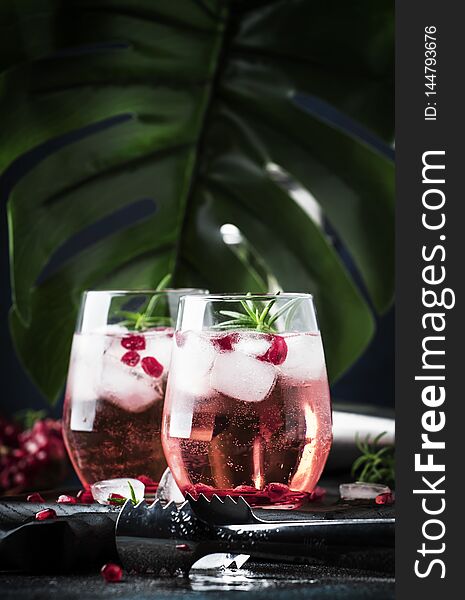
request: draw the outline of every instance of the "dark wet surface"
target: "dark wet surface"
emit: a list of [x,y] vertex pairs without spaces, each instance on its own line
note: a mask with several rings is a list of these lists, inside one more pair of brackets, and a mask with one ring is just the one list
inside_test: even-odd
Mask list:
[[122,582],[108,585],[99,575],[53,576],[0,575],[0,595],[3,600],[47,600],[62,599],[66,600],[132,599],[142,600],[149,599],[164,600],[180,598],[199,600],[203,598],[213,600],[223,598],[226,591],[231,600],[236,597],[258,600],[298,600],[306,598],[366,600],[364,599],[389,600],[394,599],[394,580],[386,575],[359,570],[318,566],[247,563],[242,569],[206,572],[195,572],[187,579],[153,578],[149,576],[126,576]]

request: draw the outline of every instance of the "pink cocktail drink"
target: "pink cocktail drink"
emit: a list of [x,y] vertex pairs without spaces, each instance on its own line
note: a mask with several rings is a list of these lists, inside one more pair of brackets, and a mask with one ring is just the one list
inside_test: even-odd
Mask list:
[[332,442],[331,405],[321,335],[317,332],[266,333],[240,330],[234,331],[177,331],[163,417],[162,440],[168,463],[179,486],[184,493],[212,495],[242,495],[253,505],[299,506],[314,489],[323,470]]
[[140,332],[129,331],[123,327],[110,325],[95,331],[74,334],[64,408],[64,435],[68,451],[76,471],[83,484],[87,486],[102,479],[142,476],[153,482],[158,482],[166,466],[160,438],[161,421],[166,382],[170,364],[173,330],[166,327],[150,329]]

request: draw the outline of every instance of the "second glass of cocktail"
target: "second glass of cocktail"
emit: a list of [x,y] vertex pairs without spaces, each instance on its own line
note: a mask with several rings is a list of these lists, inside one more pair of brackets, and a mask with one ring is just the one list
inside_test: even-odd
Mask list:
[[89,291],[84,294],[72,347],[64,407],[63,428],[66,446],[78,476],[86,488],[97,481],[118,478],[141,478],[148,487],[154,489],[166,467],[160,436],[161,419],[167,378],[170,366],[173,334],[180,296],[204,292],[196,289],[165,289],[152,291]]
[[332,441],[331,405],[322,342],[316,319],[312,297],[307,294],[282,294],[271,295],[193,296],[181,299],[162,424],[162,442],[168,464],[181,491],[193,495],[244,496],[251,505],[296,507],[302,504],[315,487],[324,467]]

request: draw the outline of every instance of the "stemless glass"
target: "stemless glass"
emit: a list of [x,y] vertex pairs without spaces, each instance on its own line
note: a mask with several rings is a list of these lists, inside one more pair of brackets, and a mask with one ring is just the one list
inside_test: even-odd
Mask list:
[[311,295],[283,293],[279,295],[187,296],[181,299],[162,424],[162,442],[168,464],[178,485],[183,493],[225,496],[243,496],[254,506],[299,506],[314,489],[323,470],[332,442],[331,406],[323,348]]
[[87,487],[99,480],[126,477],[145,477],[144,483],[153,486],[158,482],[166,466],[160,439],[161,416],[168,372],[170,367],[173,332],[180,297],[187,294],[200,294],[206,291],[191,289],[168,289],[161,291],[89,291],[84,293],[72,346],[64,406],[64,438],[73,465],[82,483]]

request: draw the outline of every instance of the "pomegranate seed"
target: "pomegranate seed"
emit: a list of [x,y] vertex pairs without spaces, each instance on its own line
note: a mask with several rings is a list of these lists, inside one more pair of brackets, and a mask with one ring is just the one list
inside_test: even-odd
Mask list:
[[146,346],[145,338],[141,335],[130,335],[124,337],[121,341],[121,345],[128,350],[145,350]]
[[163,372],[163,365],[157,361],[154,357],[149,356],[143,358],[141,364],[142,368],[146,374],[150,375],[149,376],[157,378],[160,377]]
[[127,499],[123,496],[115,493],[111,493],[108,498],[108,500],[109,504],[114,505],[119,505],[121,504],[120,500],[125,500]]
[[123,572],[121,567],[119,565],[112,563],[106,563],[101,569],[101,574],[105,581],[108,583],[118,582],[121,581]]
[[177,346],[180,347],[184,346],[186,341],[186,334],[180,331],[176,331],[175,334],[175,338]]
[[133,367],[137,365],[140,359],[140,355],[135,351],[127,351],[121,358],[121,362],[131,367]]
[[91,504],[94,503],[94,499],[91,492],[88,490],[80,490],[78,494],[77,495],[77,499],[79,503],[87,504]]
[[216,349],[220,351],[229,351],[233,350],[233,345],[238,342],[239,337],[237,333],[231,333],[233,334],[228,334],[221,336],[216,337],[211,340]]
[[78,501],[76,497],[71,496],[67,495],[60,495],[57,500],[57,503],[70,504],[77,504]]
[[392,493],[388,492],[384,492],[386,493],[379,494],[375,499],[375,503],[379,505],[384,505],[391,504],[395,501],[394,500]]
[[41,493],[33,493],[29,495],[28,495],[26,500],[28,501],[26,502],[39,503],[43,503],[45,502],[44,498],[39,494]]
[[35,518],[37,520],[41,521],[50,519],[54,519],[58,516],[57,515],[54,509],[48,508],[50,509],[45,509],[36,513]]
[[182,543],[184,544],[178,544],[175,546],[176,550],[183,551],[190,551],[190,547],[186,544]]
[[265,354],[257,358],[262,361],[271,363],[275,365],[279,365],[283,363],[286,359],[288,350],[286,342],[284,338],[278,335],[272,335],[272,343],[270,347]]

